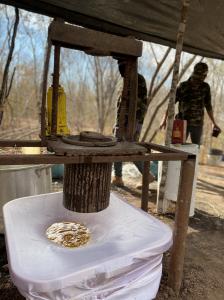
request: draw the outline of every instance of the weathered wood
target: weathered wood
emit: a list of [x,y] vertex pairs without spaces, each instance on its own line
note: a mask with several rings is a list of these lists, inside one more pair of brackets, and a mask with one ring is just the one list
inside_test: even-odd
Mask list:
[[107,147],[116,145],[117,141],[118,140],[114,137],[113,136],[109,137],[110,136],[103,138],[105,139],[98,139],[98,140],[93,138],[89,139],[90,138],[86,139],[81,136],[81,133],[80,135],[76,135],[64,136],[63,135],[62,140],[65,144],[66,143],[77,146],[92,147]]
[[60,46],[56,45],[55,44],[54,55],[54,64],[53,83],[52,102],[52,112],[51,117],[52,115],[51,126],[51,136],[54,137],[57,135],[57,131],[58,109],[58,97],[59,79],[60,60]]
[[70,210],[83,213],[91,213],[100,211],[108,207],[110,195],[111,175],[112,163],[102,163],[100,164],[71,164],[65,165],[64,179],[63,196],[63,203],[64,207]]
[[178,294],[181,286],[183,271],[186,242],[187,231],[188,227],[189,215],[191,200],[193,184],[195,168],[195,159],[189,159],[189,160],[182,162],[181,174],[180,179],[178,197],[176,205],[175,220],[173,238],[173,245],[172,249],[169,269],[168,280],[168,285]]
[[111,140],[112,138],[114,141],[114,137],[108,136],[106,136],[98,132],[90,131],[81,131],[79,135],[80,139],[80,141],[97,142],[107,142]]
[[149,178],[150,162],[145,160],[143,169],[142,184],[142,190],[141,205],[141,209],[147,212],[148,210],[149,192]]
[[127,61],[129,70],[128,79],[127,77],[128,83],[128,122],[126,139],[129,141],[134,141],[134,136],[136,129],[136,120],[137,100],[138,81],[137,70],[137,58],[135,58],[129,57]]
[[0,147],[41,147],[42,145],[42,141],[40,140],[0,140]]
[[36,155],[28,154],[0,154],[0,165],[9,165],[36,164],[56,164],[89,163],[102,163],[122,161],[124,162],[143,161],[150,161],[154,160],[163,161],[170,161],[187,160],[188,156],[181,154],[172,153],[168,154],[162,153],[153,153],[151,154],[140,154],[138,155],[134,154],[118,155],[120,154],[114,155],[80,155],[68,156],[60,155],[62,156],[51,154],[34,154]]
[[74,145],[66,143],[64,143],[62,139],[58,138],[56,141],[51,141],[50,139],[47,143],[48,149],[53,152],[54,152],[58,155],[78,155],[76,154],[83,155],[98,155],[98,154],[102,155],[107,154],[105,155],[127,154],[137,154],[146,153],[147,149],[141,146],[128,142],[124,142],[118,143],[113,146],[109,147],[89,147]]
[[[145,147],[149,150],[151,151],[152,150],[158,151],[164,153],[187,153],[186,151],[180,150],[166,146],[156,144],[152,143],[143,142],[139,142],[135,144],[137,144]],[[188,154],[190,154],[189,152]]]
[[129,55],[138,57],[142,55],[142,42],[133,38],[128,37],[122,37],[109,34],[89,29],[71,25],[62,23],[57,21],[53,21],[49,27],[49,36],[50,40],[54,43],[60,43],[64,47],[72,48],[85,51],[93,55],[112,55],[112,56],[116,54]]
[[50,58],[52,43],[48,40],[45,56],[44,68],[43,73],[42,86],[41,88],[42,92],[41,111],[41,136],[42,146],[45,146],[46,140],[46,106],[47,88],[47,82],[49,67]]

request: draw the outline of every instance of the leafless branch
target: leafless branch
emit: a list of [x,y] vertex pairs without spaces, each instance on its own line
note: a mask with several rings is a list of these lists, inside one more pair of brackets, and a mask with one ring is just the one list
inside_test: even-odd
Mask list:
[[171,50],[171,48],[169,47],[164,54],[160,62],[157,63],[157,67],[152,77],[149,89],[148,96],[148,106],[152,100],[152,92],[155,81],[156,78],[160,70],[164,63],[164,62],[168,56]]
[[6,63],[4,70],[2,82],[0,93],[0,105],[3,105],[5,101],[5,97],[8,93],[7,89],[6,91],[8,75],[9,71],[10,64],[12,60],[12,57],[15,45],[15,41],[18,27],[19,21],[19,12],[18,8],[15,8],[15,20],[13,30],[12,39],[11,37],[10,47]]
[[158,65],[158,60],[154,49],[152,43],[149,43],[150,47],[152,52],[157,65]]
[[5,98],[7,99],[9,95],[11,90],[14,77],[16,69],[16,67],[14,67],[11,77],[9,85],[8,89],[7,87],[7,92]]

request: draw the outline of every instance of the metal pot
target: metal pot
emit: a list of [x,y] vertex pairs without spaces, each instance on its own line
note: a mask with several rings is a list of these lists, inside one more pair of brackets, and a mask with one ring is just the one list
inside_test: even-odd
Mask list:
[[4,204],[11,200],[22,197],[40,194],[47,193],[51,192],[51,165],[46,165],[43,164],[39,165],[6,165],[0,166],[0,219],[0,233],[3,233],[3,223],[2,208]]

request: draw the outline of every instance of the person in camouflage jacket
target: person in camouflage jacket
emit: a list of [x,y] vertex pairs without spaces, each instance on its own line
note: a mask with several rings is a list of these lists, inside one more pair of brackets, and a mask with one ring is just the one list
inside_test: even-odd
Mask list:
[[[138,141],[140,136],[143,123],[145,115],[147,111],[147,87],[145,79],[142,75],[138,73],[138,89],[137,93],[138,97],[137,99],[136,120],[135,132],[134,137],[135,141]],[[115,176],[112,183],[118,186],[124,186],[124,183],[122,179],[122,162],[118,162],[114,163],[114,168]],[[118,63],[120,74],[124,78],[125,61],[123,60],[118,61]],[[116,130],[118,127],[118,121],[120,113],[120,109],[121,97],[120,95],[118,102],[117,111],[117,115]],[[143,162],[139,161],[133,162],[141,173],[143,172]],[[125,117],[125,124],[127,127],[128,119],[128,111]],[[150,173],[150,179],[151,183],[154,179],[154,176]]]
[[[206,63],[199,62],[195,65],[193,73],[187,81],[181,83],[177,89],[176,94],[176,102],[178,102],[178,113],[176,117],[178,119],[182,119],[187,120],[187,136],[190,135],[192,143],[200,145],[202,132],[203,128],[204,118],[204,108],[205,108],[215,128],[219,131],[221,130],[214,120],[213,111],[211,102],[211,98],[210,87],[208,83],[204,82],[208,72],[208,67]],[[166,123],[167,113],[165,118],[160,127],[165,127]]]

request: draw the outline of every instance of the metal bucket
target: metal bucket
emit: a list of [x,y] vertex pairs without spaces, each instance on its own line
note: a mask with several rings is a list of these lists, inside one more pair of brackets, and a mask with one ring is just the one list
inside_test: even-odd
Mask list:
[[3,233],[3,221],[2,208],[4,204],[11,200],[22,197],[29,196],[51,192],[51,165],[46,165],[43,164],[39,165],[8,165],[0,166],[0,233]]

